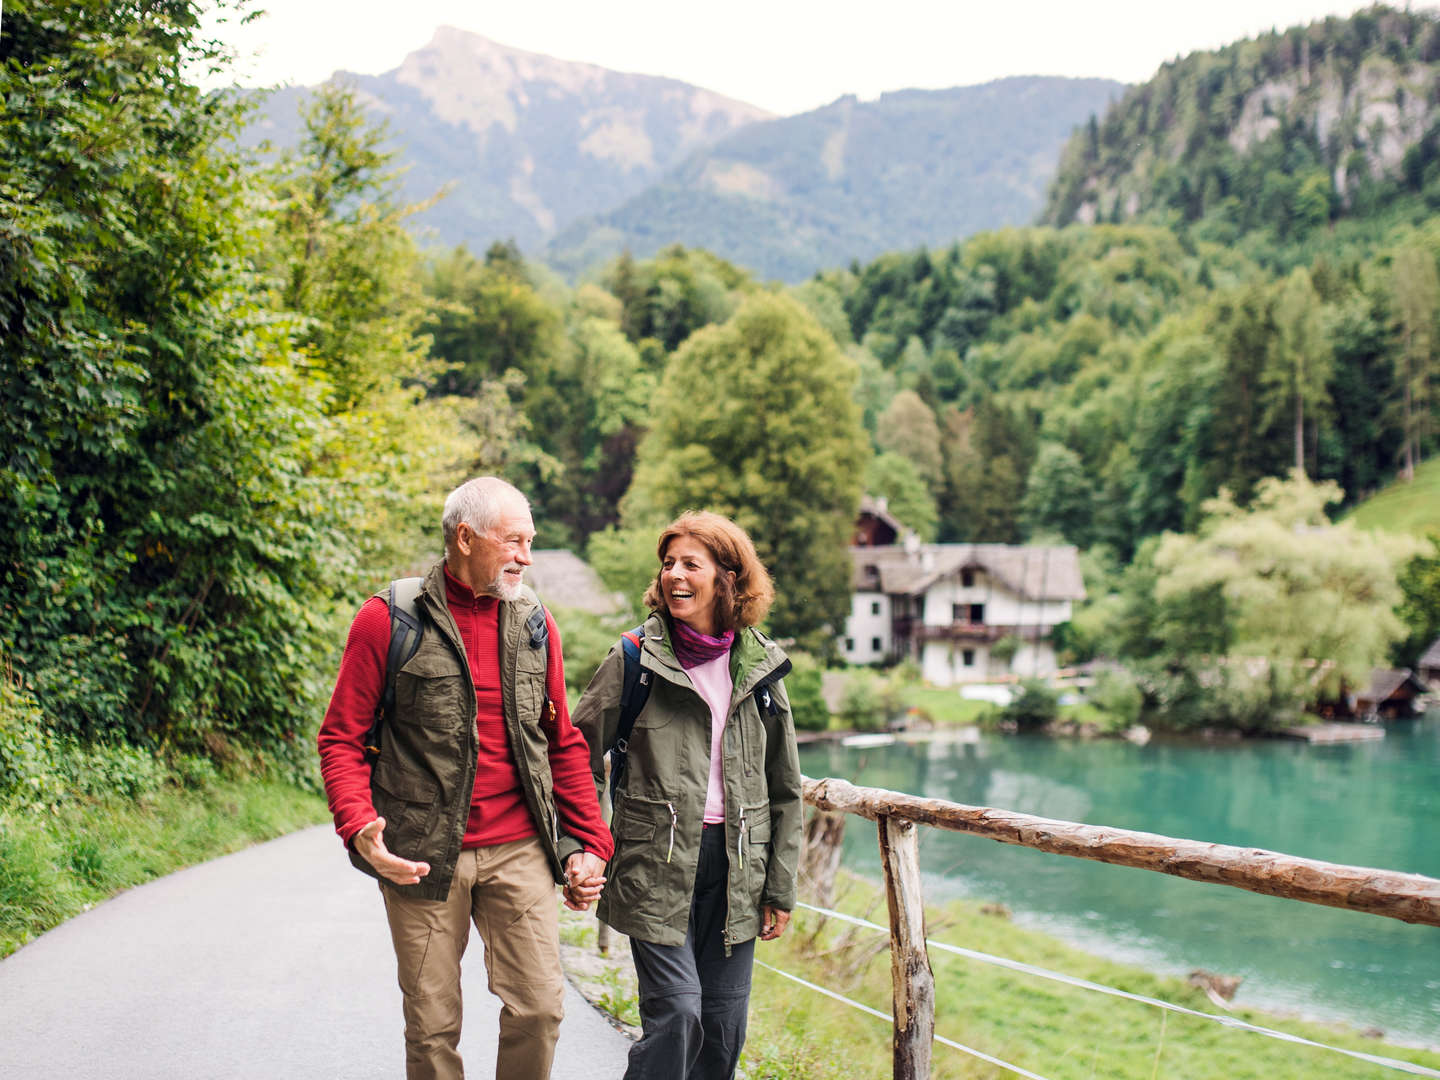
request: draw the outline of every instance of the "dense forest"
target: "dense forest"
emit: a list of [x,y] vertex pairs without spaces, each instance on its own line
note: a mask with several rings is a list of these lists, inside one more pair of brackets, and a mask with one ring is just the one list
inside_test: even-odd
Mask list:
[[[645,260],[620,255],[573,289],[501,238],[484,250],[422,251],[409,230],[394,158],[346,85],[326,85],[303,105],[300,141],[274,160],[244,150],[245,100],[196,90],[190,73],[226,58],[201,35],[189,0],[54,3],[9,3],[0,50],[7,109],[0,121],[0,378],[4,385],[0,637],[0,789],[55,790],[125,745],[173,759],[267,766],[313,783],[311,742],[347,620],[366,593],[434,554],[439,498],[465,476],[497,471],[532,495],[540,545],[575,548],[632,598],[652,570],[655,529],[677,511],[701,504],[733,515],[752,531],[780,587],[770,629],[824,662],[849,607],[847,540],[861,493],[877,495],[926,539],[1014,542],[1063,539],[1084,549],[1092,601],[1063,632],[1069,656],[1123,659],[1131,680],[1111,696],[1172,716],[1174,725],[1258,727],[1440,627],[1440,559],[1414,542],[1327,532],[1328,517],[1436,451],[1435,340],[1440,311],[1440,225],[1381,217],[1311,258],[1301,239],[1264,231],[1244,250],[1160,223],[1009,229],[822,272],[792,289],[768,283],[706,251],[672,246]],[[562,620],[572,677],[581,680],[614,636],[613,628]],[[1318,597],[1352,613],[1345,624],[1269,620],[1279,597]],[[1260,677],[1213,678],[1218,660],[1261,653],[1276,660]],[[1295,674],[1323,654],[1323,679]]]

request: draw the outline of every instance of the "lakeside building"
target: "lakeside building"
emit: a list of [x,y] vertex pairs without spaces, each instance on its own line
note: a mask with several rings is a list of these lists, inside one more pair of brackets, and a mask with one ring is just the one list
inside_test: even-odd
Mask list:
[[1070,619],[1073,603],[1086,597],[1076,548],[1068,546],[983,544],[923,544],[889,515],[883,500],[866,499],[862,504],[852,548],[852,607],[841,642],[843,656],[853,664],[883,664],[911,657],[919,663],[924,680],[941,687],[1008,676],[1047,676],[1057,668],[1052,638],[1055,626]]
[[1417,662],[1417,669],[1420,679],[1427,683],[1432,693],[1440,694],[1440,638],[1437,638],[1429,647]]

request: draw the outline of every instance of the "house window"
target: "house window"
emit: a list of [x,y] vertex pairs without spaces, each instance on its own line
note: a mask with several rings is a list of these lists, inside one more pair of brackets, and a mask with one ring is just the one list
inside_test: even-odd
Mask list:
[[871,648],[873,652],[878,652],[882,651],[882,642],[880,637],[872,637],[871,642]]
[[973,667],[975,660],[975,650],[971,649],[966,649],[962,651],[962,663],[964,667]]
[[952,621],[957,622],[963,622],[967,621],[969,610],[969,604],[952,604]]
[[985,620],[985,605],[981,603],[969,605],[969,621],[974,624],[982,624]]
[[871,603],[871,615],[881,615],[881,604],[878,600]]
[[847,637],[845,640],[845,650],[848,652],[853,652],[855,647],[855,643],[853,638]]
[[962,587],[969,588],[974,586],[974,570],[966,568],[961,570],[961,583]]

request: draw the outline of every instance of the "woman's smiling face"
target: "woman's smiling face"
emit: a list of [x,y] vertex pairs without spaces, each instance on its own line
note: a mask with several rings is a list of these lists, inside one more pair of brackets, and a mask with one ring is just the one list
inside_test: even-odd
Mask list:
[[685,622],[692,630],[714,637],[718,631],[715,608],[717,575],[720,571],[708,548],[693,536],[680,535],[669,541],[661,560],[661,576],[662,592],[671,617]]

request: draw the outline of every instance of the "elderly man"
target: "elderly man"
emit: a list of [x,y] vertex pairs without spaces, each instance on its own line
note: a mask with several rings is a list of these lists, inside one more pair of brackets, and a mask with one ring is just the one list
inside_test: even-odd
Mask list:
[[[567,906],[583,911],[598,896],[613,843],[599,812],[585,741],[569,720],[558,631],[522,579],[535,533],[528,502],[517,489],[495,477],[471,479],[448,496],[442,518],[446,557],[428,571],[416,603],[422,633],[414,653],[386,678],[391,629],[388,592],[368,599],[351,626],[334,692],[318,737],[322,774],[336,827],[357,867],[379,879],[395,950],[404,1005],[407,1077],[462,1077],[460,960],[473,922],[482,937],[490,987],[502,1002],[496,1075],[507,1079],[548,1076],[563,1009],[554,885],[563,881]],[[374,749],[367,749],[373,723],[388,699]]]

